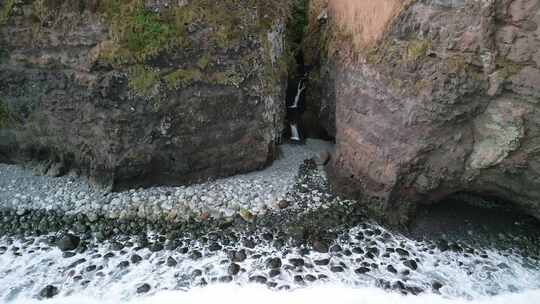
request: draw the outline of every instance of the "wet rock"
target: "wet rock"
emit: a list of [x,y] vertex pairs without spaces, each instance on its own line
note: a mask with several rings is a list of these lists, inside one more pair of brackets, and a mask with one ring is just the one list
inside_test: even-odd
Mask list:
[[398,271],[397,270],[393,265],[389,265],[386,267],[387,271],[388,271],[392,273],[397,274]]
[[143,284],[136,288],[138,289],[136,290],[138,294],[141,294],[146,293],[150,291],[151,287],[149,284],[145,283]]
[[316,260],[314,261],[315,265],[324,266],[324,265],[328,265],[330,261],[330,259],[319,259],[321,260]]
[[243,241],[243,245],[248,248],[252,249],[255,248],[256,245],[254,241],[250,239],[246,239]]
[[331,253],[335,253],[342,252],[342,247],[339,245],[335,245],[331,246],[329,250]]
[[278,286],[279,285],[275,282],[272,282],[270,281],[266,283],[266,286],[270,288],[274,288]]
[[367,273],[371,271],[369,268],[365,267],[359,267],[361,268],[357,268],[355,271],[355,273],[359,274],[363,274]]
[[86,267],[85,270],[85,271],[90,272],[92,272],[96,270],[97,268],[97,266],[95,265],[90,265]]
[[249,281],[253,283],[265,284],[267,282],[267,278],[263,276],[257,275],[249,278]]
[[39,293],[39,297],[45,299],[52,298],[57,295],[58,295],[59,291],[57,287],[52,285],[46,285]]
[[63,258],[70,258],[76,255],[76,253],[71,251],[65,251],[67,252],[63,252],[62,255]]
[[125,268],[129,267],[130,264],[129,261],[122,261],[116,266],[119,268]]
[[449,245],[447,241],[443,239],[439,239],[436,244],[440,251],[444,252],[445,251],[449,250]]
[[331,272],[337,273],[344,272],[344,268],[341,266],[331,266],[330,269]]
[[295,275],[293,279],[295,283],[302,285],[305,283],[304,278],[300,275]]
[[401,256],[409,256],[410,254],[407,250],[400,248],[396,248],[395,251],[397,253]]
[[213,243],[207,248],[212,252],[218,251],[222,249],[222,246],[220,244],[216,243]]
[[124,247],[124,245],[118,242],[113,242],[111,246],[111,249],[114,251],[119,251],[123,249]]
[[433,290],[435,291],[439,291],[443,286],[443,284],[437,281],[434,281],[431,285]]
[[103,258],[107,259],[111,258],[115,256],[115,254],[111,252],[106,253],[103,257]]
[[281,274],[281,270],[277,269],[271,269],[269,272],[269,277],[273,278],[274,277],[279,276]]
[[267,268],[272,269],[277,269],[281,268],[282,264],[282,262],[280,258],[276,257],[274,258],[269,258],[266,263]]
[[167,259],[166,265],[170,267],[175,267],[177,265],[177,261],[172,257],[169,256]]
[[227,276],[222,276],[219,278],[219,282],[224,283],[228,283],[232,281],[233,279],[234,278],[230,275],[225,275]]
[[203,273],[202,270],[198,269],[194,269],[196,270],[193,270],[191,274],[191,278],[194,279],[198,277],[202,276]]
[[264,233],[263,235],[262,233],[262,238],[267,241],[272,241],[273,239],[273,235],[270,233]]
[[297,267],[301,267],[304,266],[305,262],[304,259],[300,258],[292,258],[288,260],[290,264]]
[[202,253],[200,251],[196,250],[192,251],[189,257],[193,260],[197,260],[201,258],[202,258]]
[[418,267],[417,262],[414,260],[406,260],[408,261],[404,261],[403,264],[407,267],[413,270],[416,270]]
[[57,240],[56,245],[60,250],[65,251],[69,251],[74,250],[79,246],[80,242],[80,238],[72,234],[64,234]]
[[130,259],[131,263],[136,264],[142,261],[142,257],[136,254],[133,254]]
[[290,204],[289,203],[289,202],[285,200],[281,200],[278,204],[278,206],[280,209],[284,209],[288,208]]
[[150,245],[149,250],[152,252],[158,252],[163,250],[164,248],[162,244],[157,242]]
[[369,253],[371,253],[375,256],[378,256],[380,252],[378,248],[374,247],[371,247],[367,249],[368,254]]
[[84,258],[80,258],[82,259],[79,259],[68,266],[67,269],[73,268],[77,266],[86,262],[86,259]]
[[352,250],[353,253],[358,254],[363,254],[365,253],[363,249],[359,247],[354,247]]
[[244,249],[237,251],[232,251],[228,252],[228,256],[231,261],[236,262],[241,262],[245,261],[247,257],[246,252]]
[[309,274],[305,276],[305,280],[309,282],[313,282],[317,280],[317,278],[313,275]]
[[228,274],[233,276],[238,274],[240,270],[240,266],[239,265],[235,263],[231,263],[228,268]]

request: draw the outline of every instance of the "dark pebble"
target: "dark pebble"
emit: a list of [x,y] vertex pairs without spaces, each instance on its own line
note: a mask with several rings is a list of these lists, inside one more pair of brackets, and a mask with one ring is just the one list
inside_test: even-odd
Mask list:
[[139,294],[146,293],[150,291],[151,287],[149,284],[145,283],[141,285],[142,286],[137,287],[137,293]]
[[413,260],[406,260],[408,261],[404,261],[403,264],[407,267],[413,270],[416,270],[418,267],[417,262]]
[[334,266],[330,267],[330,269],[331,271],[336,273],[341,272],[345,271],[343,270],[345,269],[341,266]]
[[80,238],[74,235],[70,234],[65,234],[59,238],[55,245],[61,250],[64,251],[68,251],[75,250],[78,246],[80,242]]
[[201,258],[202,258],[202,253],[200,251],[196,250],[195,250],[191,252],[190,257],[193,260],[197,260]]
[[170,267],[175,267],[177,265],[177,261],[172,257],[168,257],[167,260],[166,265]]
[[408,251],[401,248],[396,248],[395,251],[397,253],[401,256],[408,256],[410,255]]
[[366,267],[359,267],[361,268],[357,268],[355,271],[355,273],[360,274],[364,274],[370,272],[370,269]]
[[137,264],[138,263],[141,261],[142,261],[142,257],[136,254],[133,254],[130,259],[133,264]]
[[258,275],[257,276],[253,276],[249,278],[249,281],[252,282],[256,283],[265,284],[267,281],[266,277]]
[[240,266],[238,264],[234,263],[233,263],[229,265],[228,270],[228,274],[231,275],[236,275],[238,274],[240,270]]
[[130,265],[129,261],[124,261],[120,262],[117,266],[119,268],[126,268]]
[[276,257],[274,258],[269,258],[266,263],[267,268],[272,269],[276,269],[281,268],[282,264],[282,262],[280,258]]
[[150,251],[153,252],[158,252],[163,250],[164,249],[163,244],[155,242],[157,243],[153,243],[149,248]]
[[76,255],[76,253],[75,252],[67,251],[62,253],[63,258],[70,258]]
[[388,269],[386,270],[392,273],[397,274],[397,269],[392,265],[388,265],[386,269]]
[[213,252],[218,251],[222,249],[222,246],[217,243],[212,243],[208,248],[209,250]]
[[330,261],[330,259],[322,259],[320,260],[316,260],[314,261],[315,265],[324,266],[324,265],[328,265]]
[[269,277],[273,277],[272,278],[280,275],[281,273],[282,272],[278,269],[271,269],[269,272]]
[[50,285],[48,285],[42,289],[39,293],[39,296],[42,298],[51,298],[55,296],[59,293],[59,291],[57,287]]
[[294,266],[299,267],[304,266],[305,263],[303,259],[301,258],[291,258],[290,260],[289,258],[289,263]]

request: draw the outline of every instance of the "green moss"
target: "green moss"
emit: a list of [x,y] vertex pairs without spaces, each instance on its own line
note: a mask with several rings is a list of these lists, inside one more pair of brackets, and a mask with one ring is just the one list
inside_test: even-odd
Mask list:
[[164,78],[167,84],[170,89],[177,89],[188,86],[192,84],[203,80],[203,75],[200,70],[196,68],[190,69],[179,69],[165,76]]
[[[248,5],[242,5],[242,1],[248,3],[254,0],[222,0],[218,2],[211,0],[196,0],[180,7],[166,9],[158,13],[146,10],[143,0],[112,0],[101,2],[100,11],[109,23],[114,42],[113,46],[107,50],[102,58],[117,64],[136,63],[142,63],[157,56],[161,53],[176,48],[186,48],[195,43],[191,40],[189,31],[190,27],[210,29],[205,35],[210,47],[209,53],[217,49],[227,49],[238,45],[244,34],[259,30],[257,20],[252,18],[253,7]],[[256,1],[258,5],[263,2]]]
[[496,68],[502,70],[504,78],[508,78],[519,73],[523,67],[523,66],[510,60],[506,57],[498,56],[496,59]]
[[197,65],[201,70],[205,70],[209,65],[211,60],[211,58],[209,54],[205,54],[197,61]]
[[211,75],[206,79],[209,83],[213,83],[214,84],[232,86],[239,87],[241,84],[245,79],[241,74],[233,70],[229,70],[231,71],[222,72],[218,72]]
[[3,5],[1,6],[0,11],[0,26],[5,24],[7,23],[9,19],[15,3],[15,0],[5,0]]
[[413,40],[408,42],[407,48],[405,54],[404,52],[403,60],[407,62],[413,62],[418,60],[426,56],[428,51],[431,47],[431,43],[427,40]]
[[137,93],[141,95],[149,95],[155,87],[160,81],[159,75],[158,73],[147,68],[141,65],[138,65],[130,70],[129,77],[129,87]]

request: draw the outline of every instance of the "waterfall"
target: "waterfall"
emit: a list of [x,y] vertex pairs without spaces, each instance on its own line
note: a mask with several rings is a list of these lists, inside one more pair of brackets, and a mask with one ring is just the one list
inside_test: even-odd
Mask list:
[[297,125],[293,123],[290,124],[291,130],[291,138],[289,138],[293,141],[301,141],[301,140]]
[[293,105],[292,105],[288,108],[298,108],[299,103],[301,96],[301,95],[305,89],[305,85],[303,80],[300,80],[298,85],[297,92]]

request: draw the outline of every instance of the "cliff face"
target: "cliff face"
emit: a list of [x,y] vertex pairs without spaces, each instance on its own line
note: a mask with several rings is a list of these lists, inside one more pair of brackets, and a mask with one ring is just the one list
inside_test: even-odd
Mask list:
[[258,169],[272,161],[275,148],[281,132],[284,116],[284,82],[287,76],[284,61],[284,18],[288,1],[230,0],[221,1],[201,0],[152,0],[110,1],[40,0],[30,1],[0,0],[0,161],[40,161],[41,171],[55,176],[73,169],[101,184],[117,189],[142,185],[182,183]]
[[[346,195],[359,198],[393,223],[405,223],[418,204],[435,202],[455,192],[468,192],[500,198],[540,218],[540,2],[536,0],[384,1],[357,1],[335,0],[327,5],[333,29],[335,56],[338,60],[335,86],[337,149],[330,171],[334,188]],[[351,52],[344,54],[341,50],[345,40]],[[379,16],[365,15],[370,10],[379,11]]]

